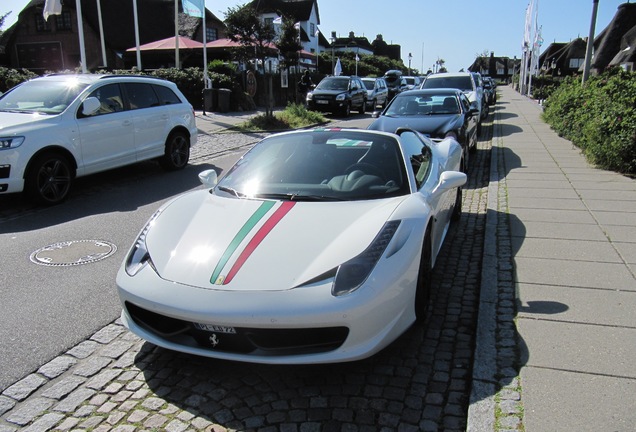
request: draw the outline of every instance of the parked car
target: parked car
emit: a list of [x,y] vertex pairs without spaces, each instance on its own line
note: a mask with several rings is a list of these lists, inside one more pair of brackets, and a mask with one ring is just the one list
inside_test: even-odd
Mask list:
[[387,84],[388,88],[389,97],[389,101],[399,93],[405,90],[407,85],[406,81],[403,77],[401,71],[397,70],[390,70],[385,73],[384,78]]
[[367,100],[368,104],[367,108],[374,110],[379,104],[382,108],[386,107],[388,100],[388,88],[386,82],[383,78],[362,78],[362,81],[365,86],[367,90]]
[[478,135],[481,133],[481,124],[484,117],[484,112],[483,108],[485,104],[483,100],[483,89],[477,86],[473,74],[469,72],[450,73],[447,72],[429,75],[420,87],[421,89],[442,88],[453,88],[461,90],[465,93],[473,106],[479,110]]
[[448,137],[452,137],[458,140],[464,151],[461,170],[465,172],[468,165],[470,150],[476,149],[477,137],[477,128],[479,111],[471,105],[467,97],[460,89],[427,89],[402,92],[396,96],[382,113],[376,116],[376,120],[367,129],[389,132],[394,132],[403,127],[415,130],[432,138],[442,139]]
[[36,202],[47,205],[58,204],[67,198],[72,182],[75,178],[146,160],[155,159],[167,170],[177,170],[185,167],[189,161],[190,147],[196,143],[197,130],[193,108],[174,83],[151,77],[88,74],[70,75],[43,76],[23,83],[13,88],[0,97],[0,193],[26,192]]
[[406,82],[406,86],[405,90],[410,90],[418,88],[421,84],[420,78],[417,76],[405,76],[403,77]]
[[489,77],[483,77],[483,86],[486,99],[488,105],[496,105],[497,95],[496,86],[493,79]]
[[356,76],[330,76],[322,79],[314,89],[308,93],[306,99],[307,105],[310,110],[335,113],[347,117],[351,111],[357,109],[360,114],[366,113],[367,99],[367,91],[365,86],[360,78]]
[[176,351],[228,360],[279,364],[351,361],[368,357],[388,346],[417,320],[426,318],[432,270],[451,220],[461,213],[461,187],[466,181],[466,174],[459,172],[462,150],[456,140],[450,138],[436,142],[412,130],[401,129],[399,135],[358,129],[317,129],[274,134],[257,143],[218,182],[215,170],[202,171],[200,178],[207,187],[183,194],[162,205],[143,228],[123,262],[115,280],[122,305],[122,323],[135,334],[156,345]]
[[482,102],[481,113],[481,118],[482,120],[486,119],[489,113],[489,105],[487,101],[487,97],[485,94],[483,86],[483,80],[481,74],[478,72],[471,72],[476,86],[477,91],[480,96]]

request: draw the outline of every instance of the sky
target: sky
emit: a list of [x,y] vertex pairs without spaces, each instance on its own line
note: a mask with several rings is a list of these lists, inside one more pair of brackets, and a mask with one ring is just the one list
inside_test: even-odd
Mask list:
[[[479,54],[493,52],[498,56],[521,58],[526,10],[530,0],[345,0],[318,0],[320,23],[318,27],[328,40],[333,30],[340,37],[347,37],[352,30],[358,36],[366,36],[370,43],[381,33],[385,42],[401,45],[402,58],[406,67],[411,53],[411,67],[426,72],[439,59],[443,59],[448,70],[453,72],[468,68]],[[551,42],[568,42],[579,37],[586,38],[589,34],[594,0],[534,0],[538,7],[538,20],[544,41],[541,51],[545,50]],[[610,23],[620,4],[636,0],[599,0],[595,31],[595,37]],[[0,16],[12,11],[2,29],[7,28],[15,22],[20,11],[28,4],[30,0],[0,0]],[[248,0],[205,0],[207,9],[223,21],[227,8],[246,4]],[[108,7],[108,0],[101,0],[102,7]]]

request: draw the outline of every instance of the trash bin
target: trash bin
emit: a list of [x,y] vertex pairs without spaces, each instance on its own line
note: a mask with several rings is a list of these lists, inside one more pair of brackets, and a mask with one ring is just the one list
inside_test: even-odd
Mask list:
[[218,112],[225,113],[229,112],[230,108],[230,100],[231,90],[227,89],[220,88],[219,90],[218,88]]
[[218,104],[218,89],[204,89],[203,92],[204,111],[212,112],[217,110]]

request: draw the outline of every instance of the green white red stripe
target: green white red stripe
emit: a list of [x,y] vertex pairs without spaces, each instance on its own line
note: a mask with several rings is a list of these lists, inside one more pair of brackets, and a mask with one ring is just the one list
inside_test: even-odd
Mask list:
[[211,284],[222,285],[229,284],[250,256],[273,229],[294,206],[295,202],[283,202],[260,227],[249,241],[232,266],[226,275],[221,274],[231,258],[236,252],[238,248],[247,238],[259,223],[270,211],[275,205],[276,201],[265,201],[246,222],[233,239],[223,254],[210,279]]

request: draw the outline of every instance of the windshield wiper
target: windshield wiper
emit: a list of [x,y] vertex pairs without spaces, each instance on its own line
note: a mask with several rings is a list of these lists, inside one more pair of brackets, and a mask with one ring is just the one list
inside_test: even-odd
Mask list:
[[291,193],[263,193],[261,194],[256,194],[255,197],[258,198],[264,198],[284,200],[295,201],[343,201],[343,199],[331,196],[317,195],[310,195]]
[[229,193],[233,195],[237,198],[244,198],[246,195],[232,188],[223,186],[217,186],[218,189],[224,192]]

